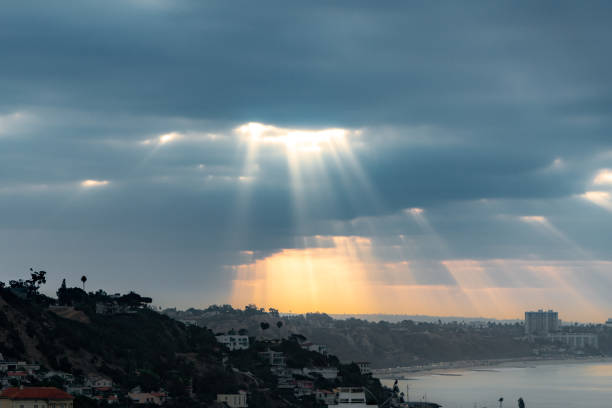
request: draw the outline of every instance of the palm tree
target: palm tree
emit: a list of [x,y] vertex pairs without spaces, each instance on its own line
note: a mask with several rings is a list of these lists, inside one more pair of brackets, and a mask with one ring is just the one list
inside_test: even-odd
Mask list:
[[83,290],[85,290],[85,283],[87,280],[87,278],[84,274],[81,278],[81,279],[83,286]]
[[279,330],[278,329],[279,333],[279,342],[281,339],[281,329],[283,325],[283,322],[282,321],[278,321],[276,324],[276,326],[277,326]]

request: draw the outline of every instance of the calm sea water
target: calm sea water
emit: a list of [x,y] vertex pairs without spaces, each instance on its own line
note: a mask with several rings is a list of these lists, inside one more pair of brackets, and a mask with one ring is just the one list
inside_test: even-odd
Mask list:
[[[399,381],[400,388],[404,393],[408,384],[411,401],[425,399],[441,404],[445,408],[496,408],[500,397],[504,397],[503,408],[518,408],[517,399],[523,397],[527,408],[605,408],[612,407],[612,362],[604,363],[577,363],[542,365],[530,367],[507,367],[491,368],[491,371],[452,371],[459,376],[437,375],[427,375],[419,377],[410,377],[410,372],[403,375],[412,379]],[[382,380],[383,384],[391,387],[394,380]]]

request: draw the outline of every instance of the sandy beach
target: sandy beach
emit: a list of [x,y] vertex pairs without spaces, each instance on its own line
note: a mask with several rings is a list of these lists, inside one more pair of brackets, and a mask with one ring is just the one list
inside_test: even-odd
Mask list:
[[504,368],[515,367],[520,368],[547,365],[572,364],[597,363],[597,362],[608,363],[612,363],[612,357],[590,356],[588,357],[548,358],[543,358],[535,359],[531,357],[510,359],[469,360],[465,361],[443,362],[428,365],[375,369],[373,371],[373,376],[382,379],[406,379],[428,375],[461,375],[462,372],[469,371],[494,371],[498,368]]

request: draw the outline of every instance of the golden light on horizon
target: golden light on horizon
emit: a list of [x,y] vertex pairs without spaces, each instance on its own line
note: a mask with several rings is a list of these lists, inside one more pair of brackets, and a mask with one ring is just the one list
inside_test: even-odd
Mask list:
[[[233,284],[232,303],[243,304],[253,303],[267,307],[274,307],[280,310],[299,312],[322,310],[339,313],[356,310],[365,311],[374,309],[374,298],[370,296],[366,269],[370,259],[370,240],[362,237],[328,237],[333,242],[333,247],[296,249],[285,249],[264,259],[235,267],[236,277]],[[322,237],[314,237],[322,243],[326,238]]]
[[316,246],[298,249],[285,249],[262,259],[252,260],[253,251],[243,251],[250,261],[234,267],[235,275],[230,302],[239,307],[251,304],[266,308],[273,307],[283,312],[304,313],[317,311],[333,314],[370,314],[374,313],[505,318],[510,319],[521,318],[525,310],[541,308],[541,302],[545,300],[547,306],[560,311],[566,320],[589,320],[605,318],[598,303],[601,299],[589,297],[579,283],[583,272],[598,274],[612,266],[612,262],[584,261],[561,262],[557,261],[494,259],[485,260],[465,259],[448,259],[440,262],[457,284],[422,284],[416,278],[420,263],[411,261],[386,262],[376,259],[370,238],[351,236],[317,236],[306,240]]

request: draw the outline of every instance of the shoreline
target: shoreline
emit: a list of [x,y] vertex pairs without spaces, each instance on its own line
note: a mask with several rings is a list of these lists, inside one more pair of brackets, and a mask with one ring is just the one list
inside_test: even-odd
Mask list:
[[434,363],[429,365],[400,367],[377,369],[372,370],[373,377],[383,380],[407,380],[413,377],[419,377],[429,375],[460,375],[460,372],[471,371],[496,371],[495,368],[522,368],[546,365],[574,364],[595,363],[612,363],[612,357],[590,356],[591,357],[541,358],[535,358],[531,357],[502,359],[472,360]]

